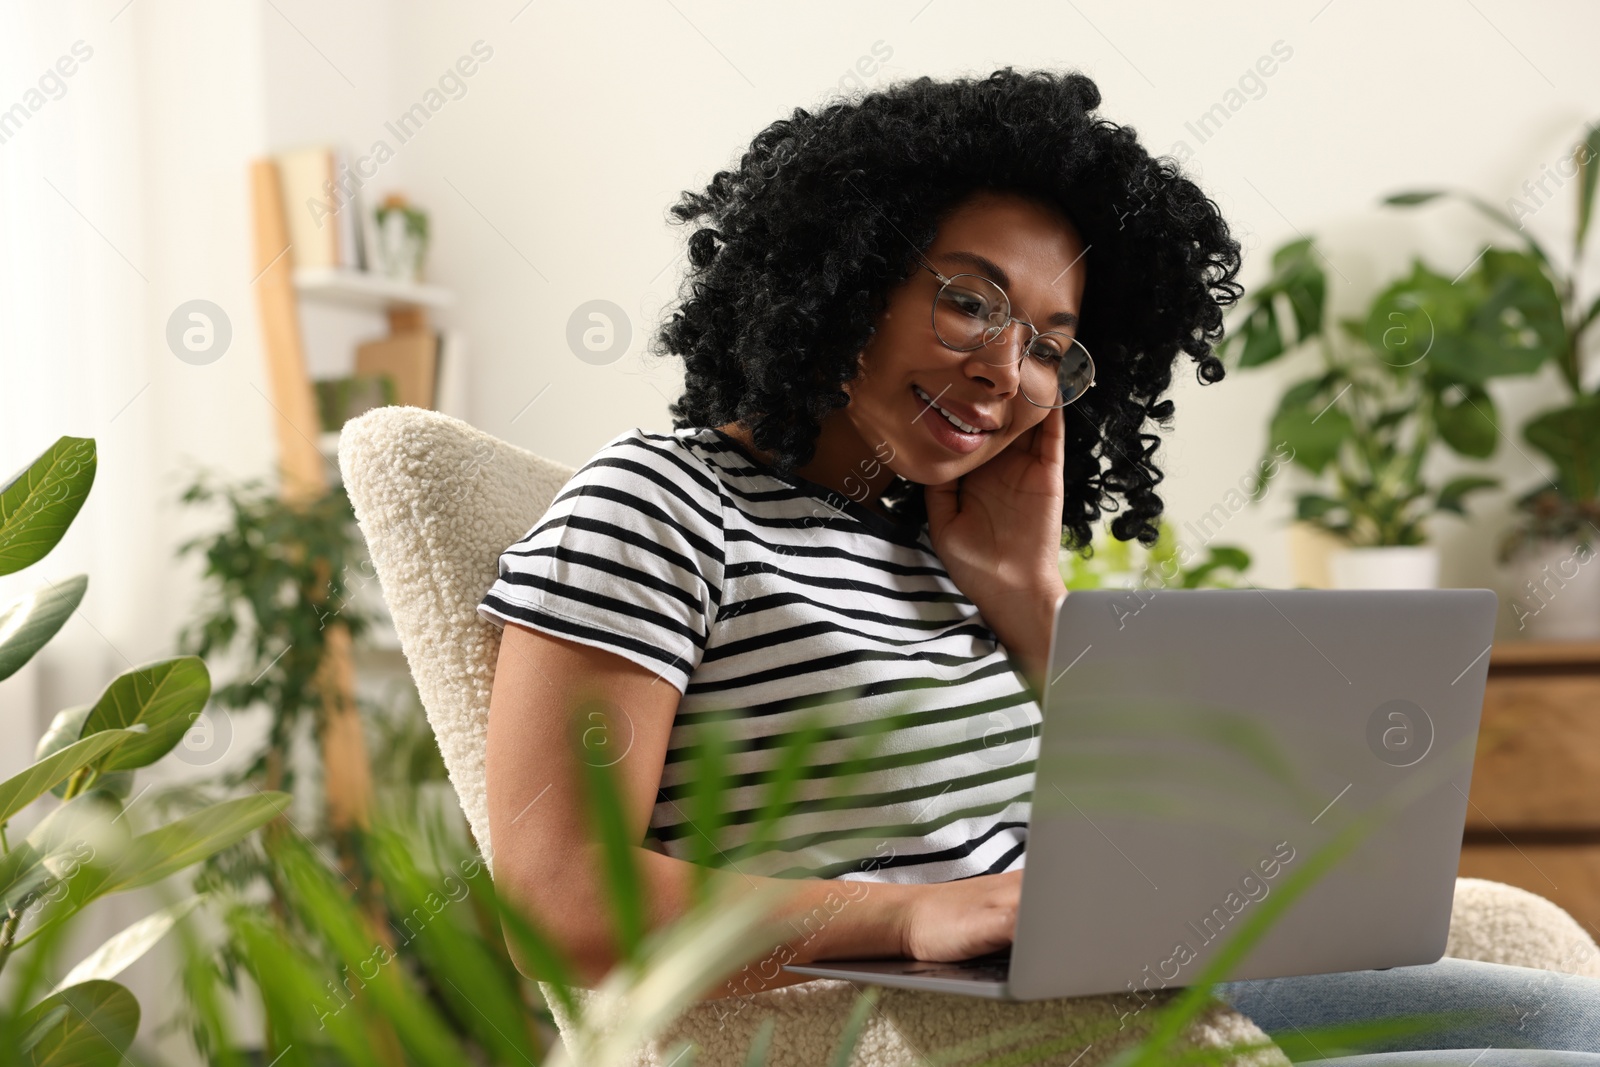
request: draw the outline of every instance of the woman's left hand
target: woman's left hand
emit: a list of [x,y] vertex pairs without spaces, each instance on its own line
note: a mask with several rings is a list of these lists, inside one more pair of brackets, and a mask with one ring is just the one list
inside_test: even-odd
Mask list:
[[[1058,566],[1064,493],[1064,409],[1055,408],[1032,430],[1024,432],[990,460],[958,480],[924,487],[930,540],[954,583],[975,605],[1008,650],[1030,657],[1048,653],[1024,647],[1049,640],[1048,614],[1065,591]],[[1043,634],[1034,635],[1043,614],[1045,624]]]

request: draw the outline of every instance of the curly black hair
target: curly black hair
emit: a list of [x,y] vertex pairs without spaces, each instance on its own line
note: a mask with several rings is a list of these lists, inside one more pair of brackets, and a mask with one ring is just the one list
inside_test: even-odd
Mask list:
[[[699,224],[687,241],[690,265],[678,306],[653,339],[654,354],[680,356],[686,364],[684,393],[669,409],[676,429],[741,422],[779,470],[791,471],[810,461],[823,417],[849,402],[840,386],[851,380],[891,289],[911,276],[945,216],[978,190],[1012,191],[1051,204],[1073,221],[1087,248],[1080,339],[1096,358],[1097,386],[1067,410],[1064,533],[1068,544],[1085,547],[1102,512],[1118,512],[1110,527],[1118,539],[1153,543],[1163,505],[1154,489],[1163,478],[1152,458],[1161,438],[1145,430],[1147,419],[1167,425],[1175,407],[1166,392],[1179,350],[1189,353],[1202,383],[1218,382],[1225,370],[1211,348],[1223,333],[1223,309],[1239,299],[1240,248],[1214,203],[1167,158],[1151,158],[1132,129],[1094,115],[1102,96],[1082,73],[1014,72],[1009,66],[986,77],[937,81],[925,76],[774,122],[756,135],[734,170],[718,171],[703,192],[685,191],[670,213],[681,223]],[[920,488],[898,477],[884,494],[885,505],[906,522],[925,519]]]

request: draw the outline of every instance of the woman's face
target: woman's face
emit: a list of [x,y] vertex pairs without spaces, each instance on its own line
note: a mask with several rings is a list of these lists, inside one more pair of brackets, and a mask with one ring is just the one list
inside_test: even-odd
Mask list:
[[[843,388],[852,400],[843,411],[864,443],[900,476],[919,484],[943,484],[975,470],[1045,418],[1049,410],[1030,403],[1019,390],[1021,351],[1031,335],[1025,327],[1014,323],[989,345],[967,353],[943,346],[932,328],[933,301],[942,283],[921,265],[912,277],[892,291],[875,333],[861,354],[859,376]],[[975,274],[997,282],[1009,296],[1013,317],[1074,337],[1085,280],[1084,246],[1075,228],[1057,209],[1017,194],[983,191],[968,198],[944,220],[924,257],[944,275]],[[962,433],[937,409],[943,408],[982,433]],[[1058,312],[1072,317],[1066,325],[1049,323]]]

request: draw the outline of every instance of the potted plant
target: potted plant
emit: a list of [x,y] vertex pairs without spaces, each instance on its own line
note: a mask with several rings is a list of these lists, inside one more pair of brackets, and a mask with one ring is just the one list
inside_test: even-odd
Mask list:
[[1438,557],[1427,537],[1427,520],[1438,511],[1464,516],[1467,495],[1497,485],[1495,478],[1469,471],[1434,487],[1424,473],[1425,462],[1441,447],[1467,459],[1483,459],[1494,453],[1499,438],[1498,412],[1483,385],[1494,376],[1532,372],[1541,360],[1515,347],[1501,347],[1499,330],[1462,313],[1470,302],[1464,293],[1498,288],[1515,265],[1487,255],[1472,274],[1454,283],[1417,260],[1410,273],[1381,292],[1365,315],[1341,321],[1336,330],[1326,316],[1327,279],[1312,239],[1289,241],[1273,253],[1273,274],[1241,305],[1241,321],[1223,342],[1223,353],[1242,368],[1262,366],[1295,354],[1315,360],[1312,372],[1286,389],[1270,421],[1268,452],[1283,455],[1316,479],[1314,487],[1297,495],[1296,517],[1337,543],[1327,564],[1334,587],[1418,588],[1437,585]]
[[[1233,588],[1237,579],[1242,579],[1252,562],[1249,553],[1239,546],[1202,543],[1195,548],[1183,542],[1172,524],[1162,519],[1158,524],[1158,539],[1148,547],[1111,537],[1108,524],[1098,529],[1090,546],[1080,552],[1072,549],[1064,532],[1059,553],[1059,567],[1067,590],[1114,588],[1153,590],[1169,588]],[[1197,550],[1204,549],[1204,556],[1196,557]]]
[[[1600,530],[1600,383],[1593,381],[1591,330],[1600,314],[1600,295],[1585,292],[1579,277],[1600,179],[1600,122],[1589,126],[1570,154],[1508,201],[1504,211],[1467,192],[1414,190],[1389,197],[1385,203],[1409,208],[1447,197],[1460,200],[1512,234],[1518,247],[1486,250],[1478,274],[1497,264],[1494,286],[1435,294],[1461,320],[1488,325],[1501,343],[1509,336],[1522,342],[1517,354],[1536,369],[1548,361],[1558,369],[1560,402],[1534,414],[1522,428],[1522,439],[1551,463],[1550,473],[1516,500],[1520,519],[1502,542],[1501,559],[1521,569],[1512,608],[1521,629],[1533,637],[1600,638],[1600,567],[1591,567]],[[1576,197],[1576,221],[1565,268],[1526,228],[1526,221],[1570,181]],[[1453,351],[1469,354],[1471,338],[1459,333],[1449,339]],[[1489,342],[1481,338],[1476,345],[1479,355]]]

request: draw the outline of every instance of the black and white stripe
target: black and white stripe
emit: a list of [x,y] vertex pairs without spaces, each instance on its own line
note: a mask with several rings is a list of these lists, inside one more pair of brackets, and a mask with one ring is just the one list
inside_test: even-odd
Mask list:
[[[767,468],[719,430],[698,427],[661,435],[633,429],[616,437],[574,475],[533,530],[501,555],[498,579],[478,608],[486,620],[514,622],[615,652],[656,672],[681,692],[649,832],[667,854],[691,859],[697,827],[689,819],[692,756],[714,721],[727,739],[723,830],[717,837],[723,861],[746,873],[906,882],[943,881],[1022,868],[1040,710],[972,602],[954,586],[922,528],[896,523],[821,485]],[[752,840],[785,739],[809,723],[818,732],[786,813],[767,840]]]

